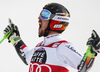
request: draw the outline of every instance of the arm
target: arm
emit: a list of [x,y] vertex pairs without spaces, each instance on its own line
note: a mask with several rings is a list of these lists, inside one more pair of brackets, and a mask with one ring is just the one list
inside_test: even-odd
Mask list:
[[84,56],[78,68],[79,69],[78,72],[88,72],[88,71],[92,66],[96,56],[97,56],[97,52],[98,54],[100,50],[100,39],[96,32],[93,30],[93,32],[87,43],[88,47],[87,51]]
[[[9,25],[5,28],[4,33],[6,35],[10,33],[12,29],[13,31],[9,37],[8,38],[8,42],[11,42],[15,48],[17,52],[17,53],[24,63],[27,65],[27,63],[25,53],[23,50],[26,46],[24,42],[21,40],[19,32],[18,27],[15,25],[10,21],[10,25]],[[26,49],[26,53],[28,50],[29,49]]]
[[85,53],[83,58],[78,68],[79,69],[78,72],[87,72],[92,66],[96,56],[97,56],[97,53],[93,53],[91,52],[92,48],[92,47],[89,46],[86,53]]
[[57,54],[60,61],[64,63],[64,65],[69,66],[75,69],[77,69],[77,68],[80,63],[82,59],[82,57],[79,51],[78,50],[72,43],[68,42],[69,43],[63,43],[60,45],[59,46],[57,49]]

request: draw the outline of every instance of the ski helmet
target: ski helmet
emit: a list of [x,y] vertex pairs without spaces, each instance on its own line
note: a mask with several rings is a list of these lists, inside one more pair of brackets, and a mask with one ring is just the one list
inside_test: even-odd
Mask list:
[[44,36],[47,36],[50,30],[53,31],[57,31],[55,32],[61,33],[65,30],[69,23],[69,19],[70,15],[69,11],[62,5],[58,3],[50,3],[46,5],[43,7],[42,16],[41,14],[42,19],[47,20],[49,20],[49,22],[48,26],[45,30]]

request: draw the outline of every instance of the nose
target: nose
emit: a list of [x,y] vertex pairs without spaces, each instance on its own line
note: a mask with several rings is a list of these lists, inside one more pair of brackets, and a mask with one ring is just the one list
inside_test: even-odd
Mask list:
[[39,15],[38,20],[38,22],[42,22],[43,20]]
[[38,22],[41,22],[42,20],[40,16],[38,18]]
[[41,20],[41,17],[39,15],[38,19]]

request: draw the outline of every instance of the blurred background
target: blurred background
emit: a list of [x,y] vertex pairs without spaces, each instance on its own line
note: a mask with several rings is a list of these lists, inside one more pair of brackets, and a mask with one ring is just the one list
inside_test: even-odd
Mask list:
[[[70,22],[70,23],[67,29],[63,32],[62,36],[68,41],[74,44],[78,49],[83,56],[87,48],[86,43],[88,39],[91,35],[91,33],[93,29],[96,30],[99,35],[100,35],[100,0],[35,0],[37,1],[33,0],[0,0],[0,39],[2,39],[4,35],[3,32],[3,31],[8,24],[8,18],[11,18],[14,24],[15,24],[18,26],[20,33],[22,39],[25,43],[30,49],[34,48],[36,44],[43,40],[43,37],[41,38],[38,37],[38,26],[39,28],[38,21],[38,17],[42,9],[42,7],[48,3],[55,2],[59,3],[65,6],[69,11],[71,15]],[[29,66],[26,66],[21,60],[17,54],[12,44],[8,43],[8,42],[7,38],[1,45],[0,43],[0,72],[28,72],[29,68]],[[100,56],[99,54],[96,58],[93,66],[89,72],[100,72],[99,68],[100,62]],[[78,71],[72,68],[71,68],[70,72],[76,72]]]

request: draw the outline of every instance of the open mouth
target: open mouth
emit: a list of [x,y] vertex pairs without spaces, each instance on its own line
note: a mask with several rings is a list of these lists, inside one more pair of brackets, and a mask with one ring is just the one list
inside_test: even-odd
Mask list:
[[39,29],[41,29],[42,25],[41,20],[39,20]]
[[39,29],[41,29],[41,24],[39,24]]
[[40,18],[38,22],[39,24],[39,29],[41,29],[42,25],[41,20]]

